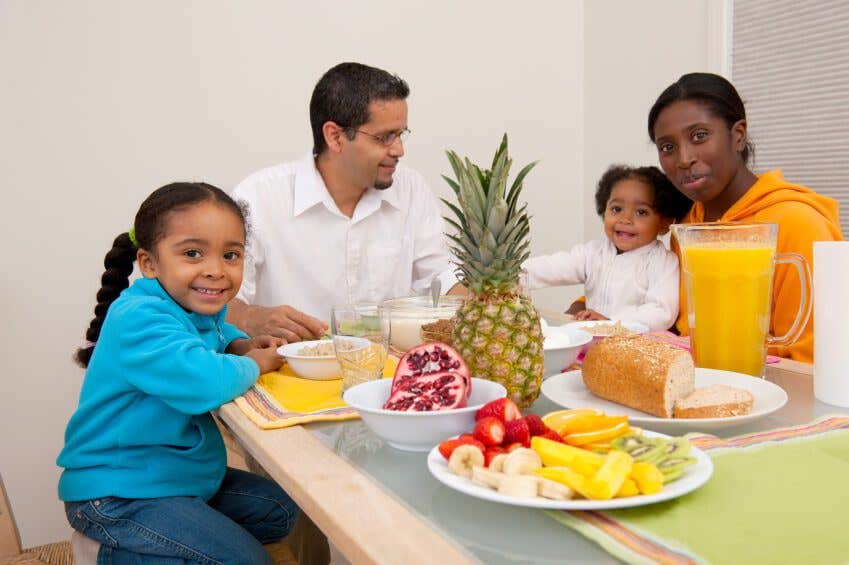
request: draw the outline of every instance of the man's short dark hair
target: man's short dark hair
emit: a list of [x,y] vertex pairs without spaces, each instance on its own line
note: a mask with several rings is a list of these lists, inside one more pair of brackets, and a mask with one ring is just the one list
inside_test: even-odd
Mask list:
[[[322,129],[325,122],[332,121],[346,128],[356,128],[370,120],[369,104],[375,100],[386,101],[406,99],[409,94],[409,87],[403,79],[384,70],[353,62],[346,62],[334,66],[323,75],[314,88],[310,103],[310,119],[314,141],[313,152],[316,156],[323,152],[326,146]],[[348,135],[352,138],[355,132],[351,131]]]

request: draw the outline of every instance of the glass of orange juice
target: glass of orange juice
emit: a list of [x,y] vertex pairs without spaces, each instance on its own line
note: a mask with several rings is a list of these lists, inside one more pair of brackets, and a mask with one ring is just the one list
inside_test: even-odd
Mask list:
[[[798,339],[812,312],[809,291],[811,278],[809,265],[803,256],[793,253],[776,254],[778,225],[766,223],[707,223],[703,224],[676,224],[671,227],[679,246],[693,356],[696,366],[733,371],[763,377],[767,346],[788,346]],[[801,283],[801,298],[795,321],[785,335],[776,337],[769,334],[772,305],[772,283],[775,264],[793,264],[797,270]]]

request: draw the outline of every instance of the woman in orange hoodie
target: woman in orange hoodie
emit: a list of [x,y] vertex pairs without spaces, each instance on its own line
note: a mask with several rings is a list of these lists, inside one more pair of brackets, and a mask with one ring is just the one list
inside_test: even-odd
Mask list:
[[[705,73],[691,73],[683,76],[661,93],[648,115],[648,132],[657,149],[661,167],[675,186],[695,203],[682,223],[719,222],[762,222],[779,224],[777,251],[800,253],[812,265],[813,241],[842,240],[837,201],[820,195],[805,187],[786,182],[778,169],[757,176],[747,167],[748,160],[754,149],[748,137],[744,104],[733,85],[721,76]],[[777,268],[773,285],[771,331],[772,335],[784,335],[794,320],[800,297],[800,281],[793,271],[782,265]],[[799,340],[789,347],[769,348],[771,354],[806,362],[813,362],[813,320],[809,320]],[[681,306],[676,327],[682,335],[688,335],[686,299],[682,285],[680,296]]]

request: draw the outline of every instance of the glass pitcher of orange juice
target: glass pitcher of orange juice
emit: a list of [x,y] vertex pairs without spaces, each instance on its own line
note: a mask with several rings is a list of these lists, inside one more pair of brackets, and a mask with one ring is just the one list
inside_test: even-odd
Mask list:
[[[809,291],[811,278],[809,265],[803,256],[793,253],[776,254],[778,225],[765,223],[673,224],[672,230],[680,248],[681,268],[686,294],[687,314],[695,366],[727,370],[757,376],[764,375],[767,346],[789,346],[798,339],[812,312]],[[776,264],[793,264],[797,270],[801,283],[800,305],[793,324],[785,335],[777,337],[769,335],[773,273]]]

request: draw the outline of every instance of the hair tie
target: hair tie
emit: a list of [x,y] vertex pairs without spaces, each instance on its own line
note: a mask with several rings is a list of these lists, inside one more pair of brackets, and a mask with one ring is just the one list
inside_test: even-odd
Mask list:
[[136,229],[132,228],[127,232],[129,237],[130,241],[134,247],[139,247],[138,242],[136,238],[135,230]]
[[93,341],[86,340],[81,347],[83,350],[92,348],[94,347],[96,342],[91,342]]

